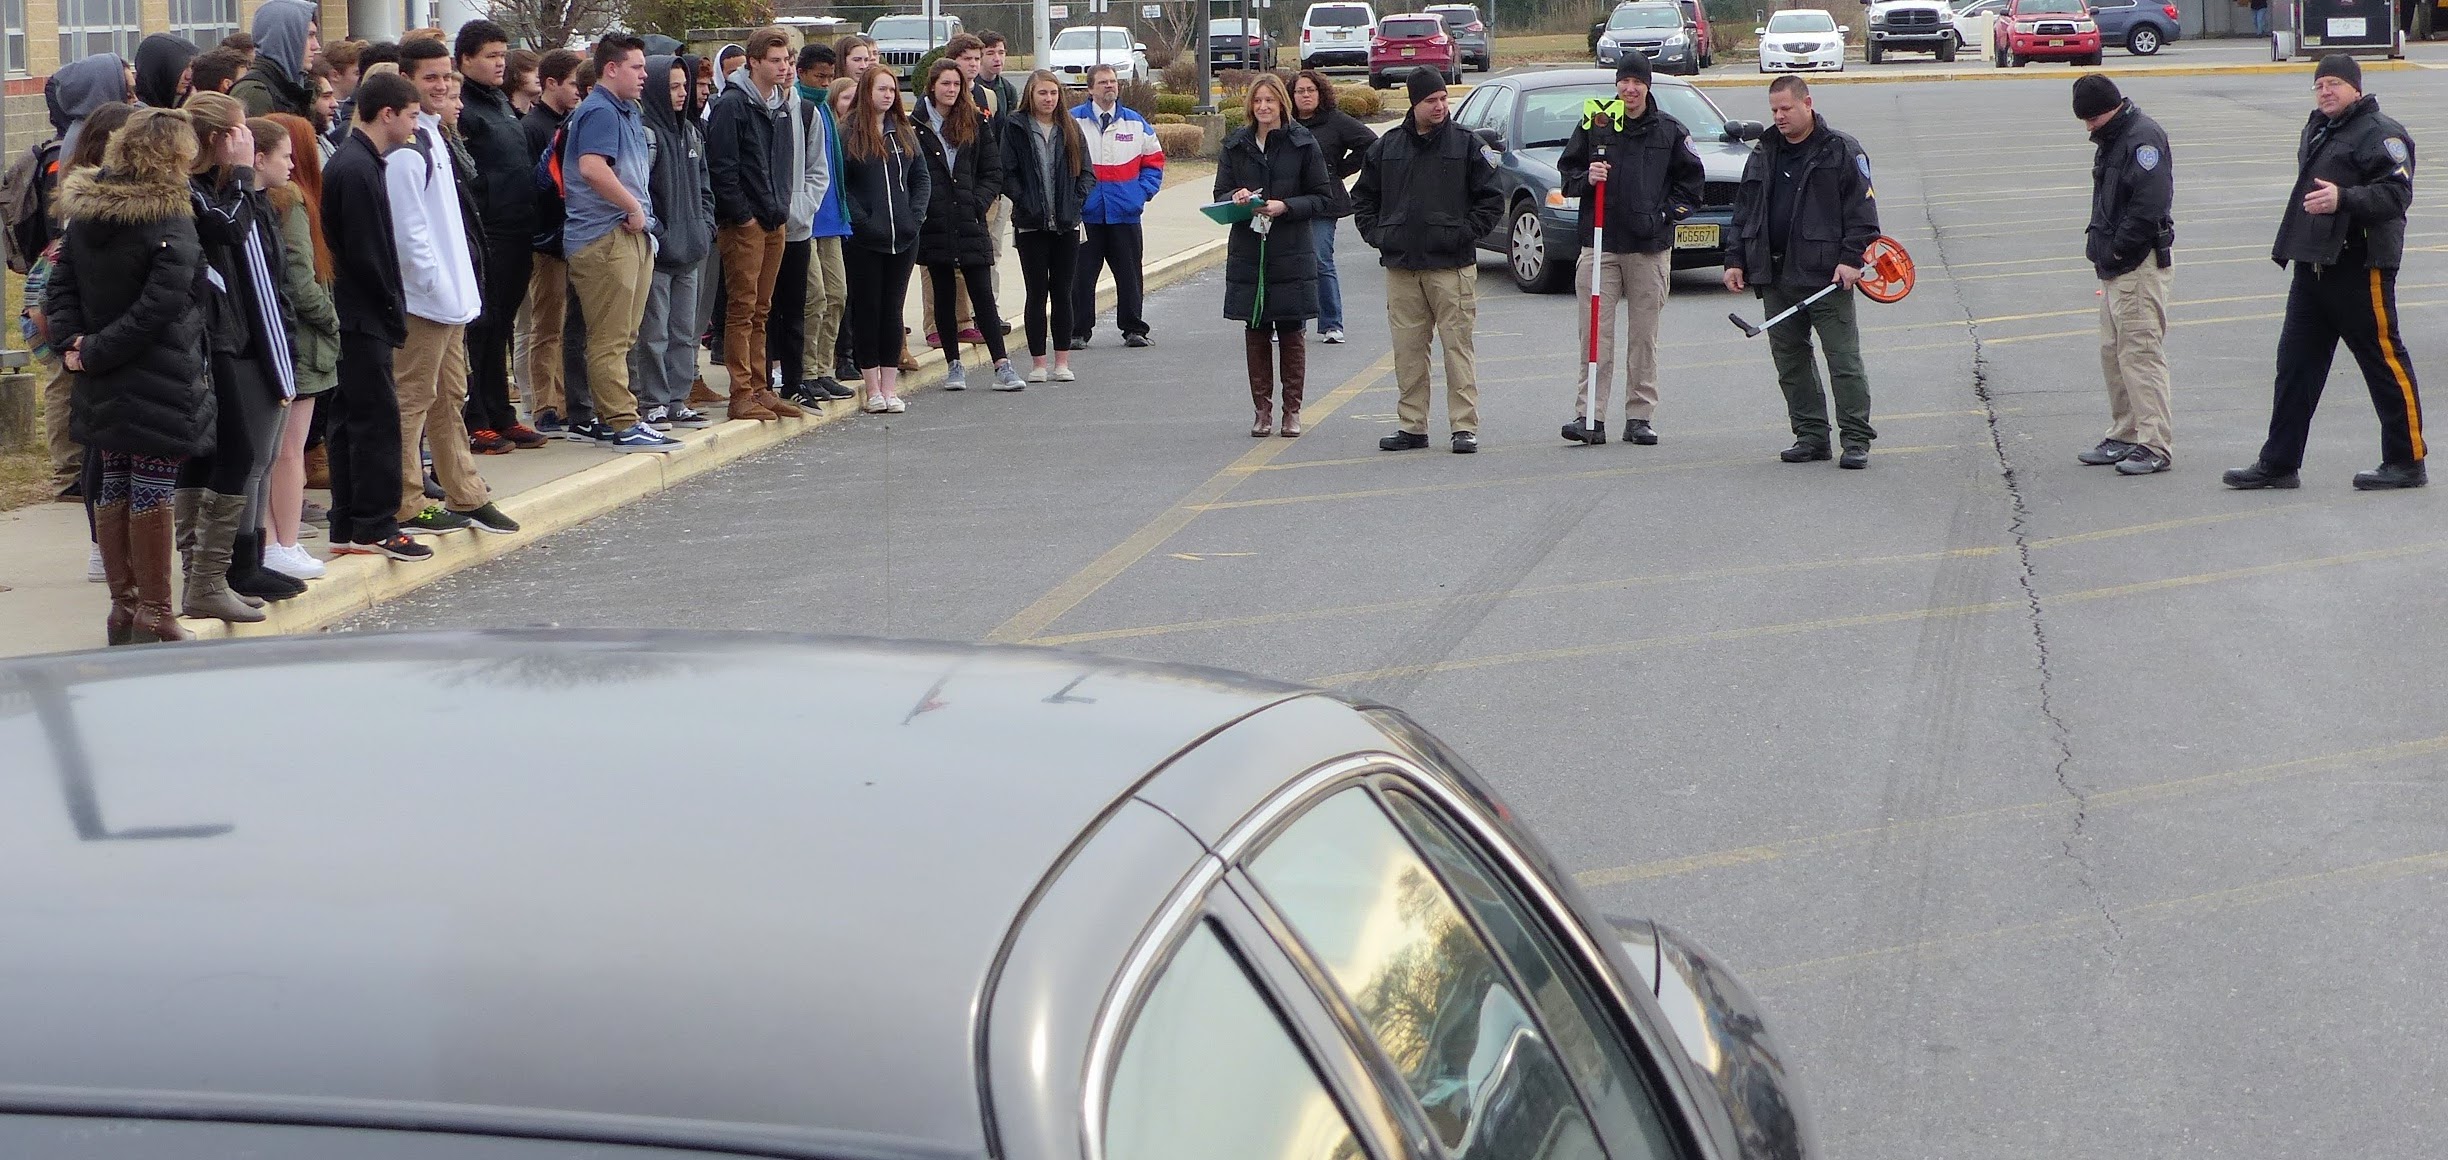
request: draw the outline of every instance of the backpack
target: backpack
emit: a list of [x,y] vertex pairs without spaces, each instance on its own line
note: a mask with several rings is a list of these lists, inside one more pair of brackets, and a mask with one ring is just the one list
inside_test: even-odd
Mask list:
[[539,156],[532,171],[537,213],[537,231],[531,248],[537,253],[555,257],[564,257],[563,233],[566,217],[565,167],[567,139],[567,120],[554,131],[548,144]]
[[49,210],[53,185],[57,177],[60,142],[55,139],[38,144],[16,158],[0,176],[0,249],[4,249],[7,269],[20,274],[28,273],[36,257],[46,248],[52,237]]

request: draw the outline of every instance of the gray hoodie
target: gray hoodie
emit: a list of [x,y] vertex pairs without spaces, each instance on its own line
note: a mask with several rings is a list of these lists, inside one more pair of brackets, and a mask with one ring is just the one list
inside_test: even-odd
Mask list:
[[[772,159],[775,173],[797,175],[790,183],[792,189],[785,231],[785,242],[807,241],[812,235],[812,222],[822,195],[828,160],[821,150],[810,150],[810,121],[814,120],[796,93],[795,85],[787,79],[777,94],[765,102],[768,108],[780,111],[790,131],[778,134],[777,141],[787,143],[787,154]],[[745,64],[731,75],[731,83],[757,93]]]
[[117,54],[106,53],[82,58],[63,66],[54,73],[53,84],[57,101],[69,123],[61,138],[61,155],[63,159],[73,154],[86,118],[101,105],[115,101],[129,101],[133,98],[127,82],[127,63]]
[[301,84],[304,78],[309,26],[318,16],[317,10],[301,0],[269,0],[255,14],[252,29],[260,61],[267,62],[292,84]]

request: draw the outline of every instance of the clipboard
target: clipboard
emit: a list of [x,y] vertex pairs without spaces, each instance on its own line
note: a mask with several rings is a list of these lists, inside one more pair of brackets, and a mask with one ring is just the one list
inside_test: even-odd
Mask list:
[[1254,218],[1256,209],[1264,200],[1263,191],[1253,191],[1253,197],[1246,203],[1237,203],[1229,199],[1203,205],[1199,208],[1205,216],[1218,224],[1229,225],[1245,223]]

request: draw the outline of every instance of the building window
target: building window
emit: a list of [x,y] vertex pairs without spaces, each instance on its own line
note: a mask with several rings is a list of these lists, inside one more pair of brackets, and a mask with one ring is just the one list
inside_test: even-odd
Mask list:
[[185,38],[202,49],[211,49],[226,37],[238,31],[238,0],[170,0],[169,7],[172,32]]
[[29,75],[26,0],[0,0],[0,24],[5,26],[4,60],[6,75],[14,77]]
[[58,20],[61,63],[66,64],[95,54],[116,53],[131,62],[142,35],[137,0],[58,0]]

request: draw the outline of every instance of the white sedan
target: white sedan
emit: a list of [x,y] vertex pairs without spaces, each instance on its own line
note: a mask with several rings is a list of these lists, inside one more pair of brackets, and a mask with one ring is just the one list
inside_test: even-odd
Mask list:
[[1129,29],[1109,26],[1077,26],[1062,29],[1054,36],[1044,63],[1065,85],[1079,87],[1087,84],[1090,71],[1099,63],[1113,65],[1122,84],[1145,79],[1150,75],[1144,45],[1135,41]]
[[1843,71],[1845,39],[1850,27],[1837,24],[1829,11],[1814,9],[1789,9],[1772,14],[1766,26],[1755,30],[1759,45],[1760,72],[1811,71]]

